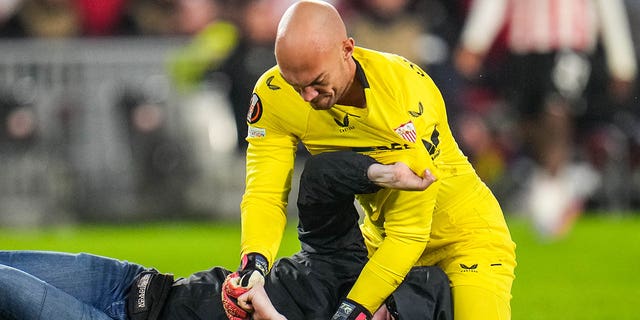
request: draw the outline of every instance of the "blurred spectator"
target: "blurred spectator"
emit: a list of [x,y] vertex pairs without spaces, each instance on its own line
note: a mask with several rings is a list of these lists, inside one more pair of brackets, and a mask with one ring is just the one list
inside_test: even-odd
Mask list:
[[591,168],[582,162],[575,162],[576,153],[573,140],[574,119],[584,114],[588,105],[586,88],[591,81],[602,76],[593,70],[599,42],[604,49],[611,86],[617,96],[629,95],[630,86],[636,75],[636,63],[633,57],[629,27],[623,1],[587,0],[474,0],[471,4],[469,15],[461,35],[460,47],[455,56],[456,66],[460,73],[470,79],[481,77],[481,65],[503,26],[507,28],[506,46],[509,53],[503,70],[505,90],[504,94],[511,108],[516,112],[521,134],[519,143],[526,154],[534,159],[536,164],[529,181],[524,210],[532,215],[537,226],[543,235],[553,237],[562,235],[581,211],[585,200],[592,195],[598,185],[598,179]]
[[174,0],[175,10],[176,30],[177,34],[191,36],[195,35],[205,29],[210,24],[219,18],[221,9],[219,3],[215,0]]
[[177,26],[176,30],[181,34],[192,37],[187,45],[174,53],[170,59],[169,67],[172,78],[179,90],[184,92],[196,89],[200,89],[203,84],[205,73],[209,70],[219,68],[220,64],[229,56],[239,41],[239,30],[235,23],[231,21],[225,12],[221,2],[210,0],[179,0],[176,15]]
[[458,1],[442,0],[345,0],[337,2],[336,6],[344,18],[349,35],[355,39],[356,45],[377,50],[384,51],[400,55],[417,64],[427,71],[440,88],[452,117],[456,117],[458,113],[458,104],[460,87],[462,83],[453,70],[450,59],[450,48],[456,43],[461,23],[463,19]]
[[130,148],[129,152],[132,157],[135,175],[135,196],[145,209],[156,215],[163,214],[169,216],[177,215],[184,206],[185,188],[189,179],[189,156],[184,152],[185,148],[170,134],[167,121],[167,107],[162,94],[164,87],[157,83],[143,88],[129,84],[122,86],[121,99],[118,103],[117,108],[120,123],[125,124],[128,144]]
[[38,123],[35,111],[32,104],[21,100],[8,90],[2,88],[0,92],[0,145],[1,153],[8,152],[21,152],[32,147],[37,139],[38,133]]
[[75,0],[75,6],[80,18],[82,27],[83,35],[91,37],[102,36],[117,36],[125,32],[123,24],[125,11],[128,0]]
[[128,0],[123,24],[125,25],[124,29],[126,34],[147,36],[165,36],[174,35],[176,31],[176,23],[173,17],[175,7],[172,0]]
[[[586,110],[576,118],[575,126],[577,139],[580,150],[585,157],[599,172],[602,180],[600,186],[589,199],[587,204],[590,209],[603,210],[610,212],[619,213],[634,208],[638,208],[640,196],[640,180],[637,162],[637,150],[640,128],[640,113],[637,88],[628,83],[617,81],[607,81],[609,74],[601,48],[596,53],[596,58],[592,66],[592,72],[593,76],[587,87],[586,94]],[[633,21],[633,5],[629,7],[630,22],[631,30],[637,30],[638,24]],[[638,41],[637,32],[631,34]]]
[[81,35],[82,31],[81,19],[75,7],[74,0],[23,0],[12,16],[4,23],[0,29],[0,37],[9,37],[13,38],[22,37],[36,37],[49,38],[72,37]]
[[10,17],[14,14],[14,12],[21,2],[23,0],[6,0],[0,2],[0,28],[2,28],[3,23]]
[[[118,105],[120,113],[120,123],[126,124],[126,131],[136,175],[136,197],[143,203],[145,208],[152,208],[152,212],[160,213],[175,214],[184,206],[193,168],[193,155],[186,152],[191,146],[187,144],[180,144],[171,133],[168,122],[167,92],[170,91],[163,77],[154,77],[148,79],[143,87],[123,83],[121,100]],[[212,0],[187,0],[155,1],[141,0],[129,7],[134,23],[130,30],[141,35],[152,36],[192,36],[201,32],[215,21],[219,15],[217,2]],[[180,54],[179,63],[172,64],[172,73],[183,75],[182,71],[201,66],[199,58],[192,55],[192,51],[186,51]],[[198,51],[206,57],[216,53]],[[187,113],[194,112],[192,107]]]
[[[212,70],[218,69],[223,61],[227,58],[237,45],[239,37],[238,27],[231,21],[221,1],[212,2],[216,8],[203,15],[195,13],[200,18],[198,23],[190,23],[188,17],[197,10],[188,4],[186,0],[177,20],[183,21],[182,34],[187,35],[188,42],[182,47],[174,51],[169,58],[168,65],[170,76],[180,96],[181,120],[184,124],[184,132],[189,142],[187,146],[193,171],[196,172],[186,191],[189,203],[195,204],[198,210],[208,211],[209,206],[219,206],[234,197],[229,195],[234,189],[233,181],[227,181],[226,177],[235,175],[234,164],[237,163],[236,158],[229,164],[227,159],[234,155],[236,143],[234,121],[231,109],[226,98],[226,84],[205,75]],[[198,0],[190,5],[203,5]],[[205,25],[204,21],[212,19]]]
[[[279,18],[292,0],[251,0],[231,1],[217,0],[217,13],[215,19],[198,31],[198,27],[184,28],[195,32],[185,46],[173,52],[168,65],[172,79],[181,94],[182,121],[186,124],[186,135],[190,137],[190,153],[194,160],[194,166],[198,173],[189,191],[190,202],[200,204],[211,203],[216,206],[226,203],[233,204],[236,195],[240,194],[243,186],[236,176],[244,174],[244,168],[239,158],[246,146],[245,138],[247,133],[246,118],[253,85],[264,71],[275,65],[273,46]],[[217,190],[213,198],[210,190]]]
[[423,17],[410,10],[411,0],[361,0],[359,6],[350,9],[354,11],[347,16],[347,29],[358,45],[365,47],[398,54],[414,62],[424,66],[426,61],[428,51],[422,50],[421,44],[425,35],[425,22]]
[[247,133],[247,112],[253,87],[261,74],[276,64],[274,53],[274,45],[279,19],[292,0],[244,0],[234,3],[235,12],[233,14],[240,31],[239,41],[234,49],[219,68],[211,70],[210,76],[215,76],[217,72],[222,72],[229,80],[229,98],[236,123],[238,142],[238,152],[243,153],[247,144],[245,140]]
[[424,67],[431,65],[443,63],[447,58],[449,53],[449,44],[456,34],[456,16],[453,11],[457,8],[456,2],[437,0],[416,1],[412,0],[345,0],[337,2],[336,6],[345,18],[349,34],[355,39],[357,45],[382,51],[398,54]]
[[278,21],[291,0],[244,0],[225,3],[224,12],[214,21],[198,32],[187,46],[175,54],[170,65],[172,75],[177,84],[182,90],[197,89],[207,89],[206,86],[216,85],[228,88],[228,96],[235,121],[237,140],[237,150],[242,153],[246,145],[245,137],[247,132],[246,115],[253,86],[261,74],[276,63],[273,50]]

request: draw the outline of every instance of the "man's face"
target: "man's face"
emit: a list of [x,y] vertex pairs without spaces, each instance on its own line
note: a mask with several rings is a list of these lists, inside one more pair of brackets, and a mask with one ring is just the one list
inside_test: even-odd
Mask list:
[[333,107],[344,94],[348,88],[349,82],[346,62],[337,51],[331,51],[316,55],[315,59],[309,59],[309,63],[305,63],[301,67],[293,68],[286,65],[280,66],[282,76],[300,95],[306,101],[316,110],[327,110]]

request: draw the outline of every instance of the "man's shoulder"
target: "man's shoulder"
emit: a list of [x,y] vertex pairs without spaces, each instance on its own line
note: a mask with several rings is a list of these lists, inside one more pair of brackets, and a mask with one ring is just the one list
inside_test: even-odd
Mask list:
[[356,46],[353,55],[356,60],[360,59],[383,63],[385,62],[393,64],[398,63],[405,61],[409,61],[401,55],[391,52],[380,51],[363,47]]
[[392,74],[400,74],[411,71],[407,67],[413,64],[411,61],[400,55],[394,53],[378,51],[371,49],[360,47],[356,47],[353,54],[354,59],[358,61],[366,73],[372,76],[379,75],[386,78]]
[[247,121],[251,126],[264,128],[276,126],[287,127],[286,131],[291,130],[292,121],[303,123],[298,119],[306,119],[307,114],[311,108],[287,82],[282,78],[279,67],[275,66],[263,73],[257,81],[253,91],[247,116]]
[[268,88],[272,90],[278,90],[283,88],[286,83],[280,74],[279,68],[276,64],[263,73],[256,82],[256,88],[260,88],[264,87]]
[[279,67],[276,65],[264,72],[257,81],[254,88],[254,93],[258,94],[261,97],[269,97],[276,96],[280,100],[296,97],[297,93],[292,88],[284,79],[281,75]]
[[260,76],[256,82],[253,90],[253,94],[258,96],[262,98],[274,97],[277,101],[282,101],[287,95],[291,95],[291,88],[282,77],[279,69],[277,65],[267,70]]

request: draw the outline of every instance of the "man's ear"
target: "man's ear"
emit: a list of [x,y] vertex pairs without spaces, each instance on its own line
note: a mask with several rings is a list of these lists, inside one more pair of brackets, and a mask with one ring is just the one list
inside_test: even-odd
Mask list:
[[350,59],[353,53],[355,45],[355,42],[353,38],[349,37],[342,42],[343,48],[343,57],[345,60]]

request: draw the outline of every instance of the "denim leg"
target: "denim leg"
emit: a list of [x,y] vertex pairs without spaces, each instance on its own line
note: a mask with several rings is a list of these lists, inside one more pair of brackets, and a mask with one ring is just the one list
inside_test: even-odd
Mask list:
[[[83,304],[101,311],[114,319],[126,319],[125,299],[129,289],[138,274],[146,269],[142,266],[112,259],[88,254],[72,254],[52,252],[30,251],[0,251],[0,264],[20,270],[38,280],[45,283],[46,292],[48,296],[51,287],[74,298]],[[44,302],[45,306],[49,302],[46,298]]]
[[80,320],[113,320],[103,312],[92,307],[82,302],[76,298],[35,277],[20,270],[11,267],[0,265],[0,319],[13,320],[34,320],[57,319]]

